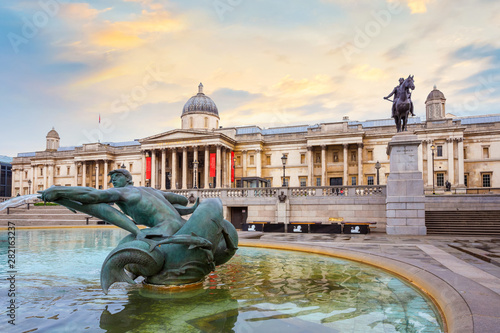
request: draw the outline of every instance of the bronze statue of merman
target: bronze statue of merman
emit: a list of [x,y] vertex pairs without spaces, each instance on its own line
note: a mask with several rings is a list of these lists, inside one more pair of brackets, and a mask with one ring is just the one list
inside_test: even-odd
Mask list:
[[[218,199],[205,199],[200,203],[198,198],[193,206],[187,208],[188,198],[172,193],[164,192],[148,187],[134,187],[131,174],[126,169],[117,169],[109,173],[114,188],[103,190],[87,187],[76,187],[54,186],[44,191],[40,191],[41,199],[62,205],[73,211],[79,211],[106,221],[130,232],[106,258],[101,269],[101,286],[105,294],[114,282],[128,282],[133,284],[138,276],[143,276],[145,283],[156,285],[179,285],[199,282],[217,266],[227,262],[237,250],[238,238],[236,230],[232,224],[223,218],[222,202]],[[187,221],[180,216],[192,214]],[[139,229],[136,225],[146,225],[146,229]],[[110,204],[116,204],[121,210],[115,208]]]

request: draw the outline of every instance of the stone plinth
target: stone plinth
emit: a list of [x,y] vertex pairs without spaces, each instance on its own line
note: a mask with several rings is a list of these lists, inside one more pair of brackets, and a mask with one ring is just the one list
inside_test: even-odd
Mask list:
[[425,204],[424,187],[422,174],[418,169],[418,147],[421,143],[417,136],[413,134],[404,133],[395,135],[388,145],[387,153],[390,157],[390,172],[387,183],[386,215],[387,219],[386,234],[401,235],[426,235],[425,218]]

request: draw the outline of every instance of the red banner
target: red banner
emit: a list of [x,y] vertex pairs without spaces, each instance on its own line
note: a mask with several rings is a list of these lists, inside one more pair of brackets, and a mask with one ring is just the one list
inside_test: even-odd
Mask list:
[[234,161],[235,163],[234,158],[234,151],[232,151],[231,154],[231,182],[234,182],[235,180],[235,166]]
[[151,157],[146,157],[146,179],[150,180],[151,178]]
[[216,153],[211,153],[210,156],[210,177],[216,177]]

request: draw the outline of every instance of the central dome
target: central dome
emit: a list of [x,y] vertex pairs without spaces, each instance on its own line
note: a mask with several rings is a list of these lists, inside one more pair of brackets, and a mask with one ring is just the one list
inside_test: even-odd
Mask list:
[[203,92],[203,86],[201,82],[199,86],[199,91],[197,95],[191,97],[186,103],[183,108],[182,116],[187,114],[200,113],[208,113],[219,117],[218,110],[216,105],[210,97],[206,96]]

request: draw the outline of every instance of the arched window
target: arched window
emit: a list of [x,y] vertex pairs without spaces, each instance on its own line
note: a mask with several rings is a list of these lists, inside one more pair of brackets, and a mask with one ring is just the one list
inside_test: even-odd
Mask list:
[[208,128],[208,117],[205,117],[204,120],[205,124],[205,128]]
[[193,118],[191,117],[189,117],[189,127],[192,128],[193,128]]

